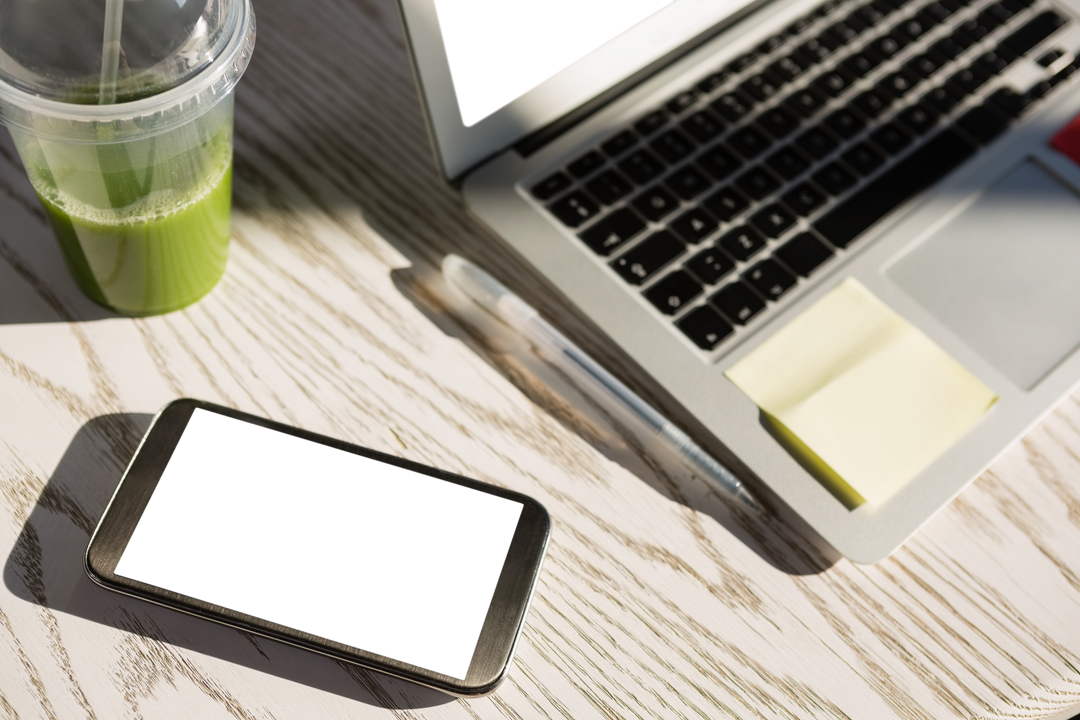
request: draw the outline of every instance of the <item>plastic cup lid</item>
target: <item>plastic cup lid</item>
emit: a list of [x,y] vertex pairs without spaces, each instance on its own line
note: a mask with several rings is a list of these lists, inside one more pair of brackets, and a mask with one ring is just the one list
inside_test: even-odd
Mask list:
[[254,18],[249,0],[0,0],[0,119],[6,124],[48,134],[41,118],[70,122],[132,121],[153,117],[160,129],[198,113],[229,92],[246,68],[254,43]]

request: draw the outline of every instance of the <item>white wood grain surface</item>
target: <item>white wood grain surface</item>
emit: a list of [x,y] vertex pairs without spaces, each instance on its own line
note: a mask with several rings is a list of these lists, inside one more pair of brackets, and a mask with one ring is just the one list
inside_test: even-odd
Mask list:
[[[599,354],[618,357],[483,232],[435,175],[394,5],[388,0],[259,0],[257,53],[237,95],[234,236],[227,275],[207,299],[182,312],[140,321],[115,317],[82,297],[70,278],[8,138],[0,146],[0,717],[15,718],[782,718],[1064,718],[1080,711],[1080,403],[1070,398],[891,559],[871,568],[836,560],[789,522],[738,517],[700,482],[609,423],[496,326],[458,307],[432,272],[442,254],[456,249],[508,280]],[[550,510],[555,531],[542,579],[509,679],[492,697],[461,700],[106,592],[92,585],[81,571],[84,545],[152,413],[178,395],[207,399],[526,492]]]

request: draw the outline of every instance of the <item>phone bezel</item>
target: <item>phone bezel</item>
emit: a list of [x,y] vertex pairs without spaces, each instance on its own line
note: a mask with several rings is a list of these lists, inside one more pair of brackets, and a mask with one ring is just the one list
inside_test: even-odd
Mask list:
[[[168,404],[155,417],[124,474],[89,543],[84,563],[89,577],[103,587],[216,622],[287,643],[431,687],[453,695],[472,697],[490,693],[501,682],[509,667],[538,578],[551,527],[549,515],[537,501],[522,494],[222,406],[193,399],[181,399]],[[294,629],[114,574],[115,568],[195,409],[202,409],[253,424],[521,503],[522,511],[465,680],[458,679]]]

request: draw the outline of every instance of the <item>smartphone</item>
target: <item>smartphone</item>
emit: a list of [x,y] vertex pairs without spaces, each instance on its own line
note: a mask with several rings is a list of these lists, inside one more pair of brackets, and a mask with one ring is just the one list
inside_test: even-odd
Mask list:
[[550,531],[550,517],[538,502],[521,494],[206,402],[181,398],[159,411],[139,446],[92,537],[85,558],[89,578],[107,588],[461,696],[478,696],[492,692],[507,672],[537,582]]

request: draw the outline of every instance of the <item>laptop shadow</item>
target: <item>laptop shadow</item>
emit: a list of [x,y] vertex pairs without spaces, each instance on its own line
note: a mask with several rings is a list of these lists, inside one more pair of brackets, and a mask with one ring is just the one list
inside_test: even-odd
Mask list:
[[[544,411],[607,458],[649,485],[655,492],[714,520],[773,567],[787,574],[802,576],[823,573],[842,557],[761,482],[672,399],[646,380],[624,375],[620,378],[685,430],[706,449],[743,479],[766,510],[757,515],[691,474],[673,454],[655,445],[647,432],[626,425],[576,386],[574,380],[543,360],[528,346],[527,342],[444,283],[440,273],[418,258],[411,268],[391,271],[396,288],[443,333],[464,343]],[[541,311],[572,337],[603,337],[600,333],[581,332],[586,321],[572,316],[562,317],[549,307]],[[610,371],[633,366],[629,359],[607,357],[616,351],[608,347],[591,347],[583,340],[586,351],[601,359]]]
[[[152,417],[146,414],[108,414],[90,420],[78,431],[53,474],[40,490],[35,503],[27,508],[26,521],[3,568],[4,584],[12,595],[42,607],[39,617],[55,643],[65,642],[63,630],[72,626],[56,614],[71,616],[124,631],[110,636],[113,645],[100,656],[114,658],[112,671],[132,688],[153,682],[151,675],[170,677],[175,684],[185,680],[220,702],[238,702],[208,679],[216,673],[199,667],[215,660],[244,667],[373,707],[401,710],[427,708],[456,701],[448,695],[281,643],[216,624],[103,589],[89,580],[84,569],[84,555],[91,535]],[[214,660],[207,661],[176,651],[179,647]],[[28,478],[25,488],[29,497],[37,490]]]

